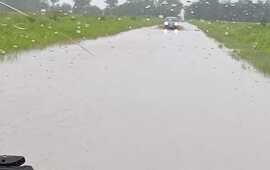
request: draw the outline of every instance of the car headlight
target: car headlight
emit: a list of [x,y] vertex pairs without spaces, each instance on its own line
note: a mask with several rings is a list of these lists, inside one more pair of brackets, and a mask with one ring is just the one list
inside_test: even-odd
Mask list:
[[180,24],[177,22],[174,23],[175,26],[179,26]]
[[164,22],[164,25],[169,25],[169,23],[168,22]]

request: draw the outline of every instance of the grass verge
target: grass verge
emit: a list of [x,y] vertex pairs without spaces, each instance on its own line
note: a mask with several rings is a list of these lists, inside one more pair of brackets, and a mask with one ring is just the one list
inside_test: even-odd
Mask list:
[[270,75],[270,25],[263,26],[259,24],[255,23],[226,22],[222,21],[217,21],[213,22],[207,21],[192,20],[191,23],[197,26],[202,30],[209,36],[224,44],[228,48],[233,49],[235,54],[241,58],[247,61],[257,69],[262,72],[266,74]]
[[85,39],[94,39],[100,37],[112,35],[125,31],[132,29],[148,26],[156,25],[161,21],[156,18],[130,17],[124,17],[120,18],[116,17],[105,17],[83,16],[61,16],[59,15],[35,16],[33,20],[14,14],[0,14],[0,58],[5,55],[11,53],[27,49],[38,48],[42,48],[52,44],[59,43],[67,43],[71,41]]

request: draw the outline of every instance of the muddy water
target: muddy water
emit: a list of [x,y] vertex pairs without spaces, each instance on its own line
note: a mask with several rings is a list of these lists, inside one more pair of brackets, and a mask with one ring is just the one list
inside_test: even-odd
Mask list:
[[25,154],[37,170],[162,170],[166,169],[191,170],[239,170],[270,169],[270,159],[270,112],[269,108],[270,88],[270,79],[257,72],[242,62],[232,59],[226,50],[218,48],[217,44],[189,24],[183,24],[186,30],[178,32],[164,32],[155,28],[145,28],[121,34],[117,36],[90,41],[80,43],[93,52],[94,56],[88,54],[76,45],[55,46],[44,50],[37,50],[20,54],[15,61],[6,62],[0,65],[0,111],[1,115],[0,124],[0,150],[2,154]]

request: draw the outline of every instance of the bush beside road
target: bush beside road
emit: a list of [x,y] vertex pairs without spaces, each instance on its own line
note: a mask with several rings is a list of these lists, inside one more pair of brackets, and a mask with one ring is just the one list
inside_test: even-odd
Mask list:
[[134,17],[105,17],[83,16],[45,15],[47,16],[34,16],[33,19],[26,18],[26,17],[13,14],[0,14],[1,19],[0,24],[0,59],[2,55],[27,49],[38,48],[43,48],[49,45],[59,43],[68,43],[84,39],[94,39],[100,37],[112,35],[125,31],[142,27],[156,25],[161,21],[156,18]]
[[234,53],[242,59],[247,61],[257,69],[263,73],[270,74],[270,25],[264,26],[258,23],[236,22],[232,22],[218,21],[212,22],[204,20],[198,21],[200,20],[192,20],[191,23],[197,26],[202,30],[209,36],[224,44],[228,48],[233,49]]

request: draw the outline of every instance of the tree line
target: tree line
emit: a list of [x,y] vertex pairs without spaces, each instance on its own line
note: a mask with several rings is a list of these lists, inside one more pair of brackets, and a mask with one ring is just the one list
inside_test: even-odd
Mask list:
[[189,6],[185,8],[185,14],[186,18],[191,19],[197,19],[216,20],[237,21],[241,21],[258,22],[265,23],[269,21],[270,17],[270,2],[268,1],[259,1],[255,3],[253,1],[249,0],[242,0],[235,2],[221,2],[217,0],[202,0],[193,3]]
[[139,16],[164,16],[162,17],[171,16],[178,16],[183,6],[182,3],[181,4],[179,0],[168,0],[164,1],[150,0],[130,0],[123,4],[112,9],[112,13],[115,15],[120,15]]
[[[96,6],[91,5],[91,0],[73,0],[74,4],[73,6],[67,3],[59,4],[60,0],[0,0],[20,9],[27,11],[40,12],[40,10],[52,11],[69,12],[88,15],[105,15],[128,16],[175,16],[179,15],[183,5],[179,0],[128,0],[124,3],[118,6],[118,0],[105,0],[106,5],[107,4],[106,8],[102,10]],[[235,2],[214,0],[199,0],[199,1],[191,3],[191,5],[185,7],[185,17],[188,19],[197,19],[216,20],[239,21],[248,21],[265,23],[270,21],[270,1],[259,1],[255,3],[250,0],[240,0]],[[9,10],[1,6],[0,5],[0,12]]]
[[[0,1],[5,2],[13,6],[25,11],[40,12],[41,10],[50,11],[72,12],[73,13],[89,15],[105,15],[128,16],[177,16],[180,12],[183,6],[178,0],[166,0],[162,1],[156,0],[128,0],[124,3],[118,6],[118,0],[105,0],[106,5],[107,4],[106,8],[102,10],[96,6],[91,5],[91,0],[73,0],[74,4],[72,7],[71,4],[63,3],[59,4],[60,0],[0,0]],[[5,11],[8,10],[0,6],[0,11]]]

